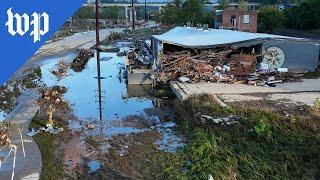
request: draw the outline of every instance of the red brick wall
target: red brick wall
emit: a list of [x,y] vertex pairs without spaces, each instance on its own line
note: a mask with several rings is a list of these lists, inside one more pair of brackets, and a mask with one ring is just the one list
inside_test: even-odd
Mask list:
[[[231,21],[231,16],[233,15],[236,17],[237,25],[235,28],[239,31],[246,31],[253,32],[257,32],[257,12],[255,11],[247,11],[229,10],[223,10],[222,15],[222,23],[220,24],[220,28],[231,29],[233,28]],[[244,16],[245,15],[249,15],[249,23],[247,24],[243,22]]]

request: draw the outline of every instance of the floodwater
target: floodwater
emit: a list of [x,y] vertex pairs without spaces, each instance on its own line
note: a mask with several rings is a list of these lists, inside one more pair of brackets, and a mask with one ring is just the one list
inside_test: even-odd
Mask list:
[[[164,122],[156,115],[147,114],[145,110],[149,109],[156,108],[159,100],[148,95],[143,95],[152,89],[145,87],[132,87],[128,88],[125,79],[122,77],[125,70],[125,57],[119,57],[114,53],[100,53],[101,60],[101,83],[102,105],[102,122],[99,123],[99,107],[97,69],[96,56],[90,59],[85,69],[80,72],[76,72],[71,69],[68,70],[68,75],[60,79],[53,75],[50,71],[54,68],[58,61],[63,59],[69,63],[76,54],[69,54],[65,57],[55,57],[47,60],[41,65],[42,77],[42,81],[48,86],[60,85],[68,88],[68,92],[63,97],[71,103],[75,114],[78,118],[88,124],[91,123],[101,127],[95,129],[96,134],[101,133],[106,137],[155,130],[163,134],[163,138],[156,142],[161,150],[165,150],[172,152],[184,145],[181,138],[174,130],[175,123],[171,122]],[[69,127],[75,129],[83,129],[83,122],[71,122]],[[141,117],[147,119],[149,126],[143,126],[139,125],[139,118],[133,116]],[[130,119],[130,124],[124,122],[127,116],[134,117]],[[120,43],[121,49],[127,43]]]

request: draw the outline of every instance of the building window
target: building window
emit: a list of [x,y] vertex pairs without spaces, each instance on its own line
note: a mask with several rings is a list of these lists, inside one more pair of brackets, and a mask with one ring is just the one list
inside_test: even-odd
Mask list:
[[248,15],[243,15],[243,23],[245,24],[249,24],[250,22],[250,16]]

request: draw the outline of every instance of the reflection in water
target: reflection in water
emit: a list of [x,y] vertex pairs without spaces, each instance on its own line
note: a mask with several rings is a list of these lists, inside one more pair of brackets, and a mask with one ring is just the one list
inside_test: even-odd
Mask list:
[[[148,114],[145,110],[152,109],[156,109],[162,105],[161,100],[152,97],[147,94],[151,89],[146,86],[128,86],[123,79],[122,72],[126,70],[124,64],[126,58],[116,56],[116,53],[110,53],[100,52],[100,58],[106,57],[111,60],[105,61],[101,61],[99,67],[96,59],[99,55],[95,52],[95,57],[91,58],[88,63],[86,68],[81,72],[77,73],[69,68],[69,75],[58,81],[56,77],[49,70],[60,60],[56,58],[41,66],[42,74],[42,81],[48,86],[59,85],[67,87],[69,91],[63,96],[73,105],[74,113],[85,124],[91,124],[95,125],[96,129],[91,131],[83,132],[97,136],[103,136],[106,138],[116,135],[136,133],[155,130],[163,134],[163,139],[156,142],[161,149],[173,151],[178,147],[182,147],[181,138],[174,131],[172,127],[172,122],[165,123],[161,122],[161,118],[156,114]],[[142,127],[131,126],[124,123],[124,118],[135,115],[147,119],[150,126]],[[82,129],[83,123],[75,122],[68,127],[75,127],[71,129]],[[139,125],[141,121],[133,117],[132,122]],[[96,69],[100,67],[100,77]]]
[[[117,57],[115,53],[107,53],[101,52],[101,58],[106,57],[114,57],[109,61],[101,61],[101,76],[106,78],[101,80],[101,91],[104,101],[102,112],[103,114],[103,118],[105,121],[123,118],[129,115],[135,114],[138,115],[145,109],[154,107],[151,99],[144,97],[136,97],[128,98],[126,84],[119,75],[120,70],[124,67],[124,57]],[[48,71],[57,62],[56,59],[46,64],[41,67],[43,74],[42,79],[49,87],[57,84],[65,86],[68,88],[68,92],[65,94],[65,98],[69,100],[74,106],[75,113],[79,118],[86,119],[97,119],[100,117],[99,110],[95,101],[98,101],[97,94],[97,79],[93,78],[97,76],[97,69],[96,57],[92,57],[89,61],[86,68],[81,73],[77,73],[72,70],[68,70],[70,75],[66,77],[58,82],[56,77]]]

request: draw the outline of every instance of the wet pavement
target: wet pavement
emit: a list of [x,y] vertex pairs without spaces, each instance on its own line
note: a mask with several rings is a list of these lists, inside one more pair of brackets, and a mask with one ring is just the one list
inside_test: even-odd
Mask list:
[[[31,137],[26,136],[27,132],[29,132],[29,124],[32,119],[35,115],[39,108],[36,102],[38,98],[38,94],[36,89],[28,89],[19,97],[17,101],[19,102],[12,112],[9,113],[7,120],[11,122],[14,127],[13,132],[12,143],[17,145],[17,151],[15,163],[15,168],[14,179],[38,179],[41,172],[42,167],[41,154],[39,150],[37,145]],[[11,179],[13,163],[14,163],[14,157],[12,152],[8,159],[2,163],[0,170],[0,180]],[[21,135],[18,130],[18,128],[22,128]]]

